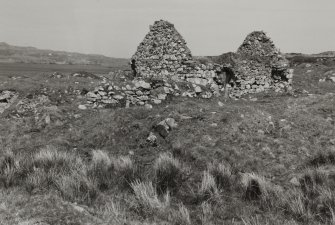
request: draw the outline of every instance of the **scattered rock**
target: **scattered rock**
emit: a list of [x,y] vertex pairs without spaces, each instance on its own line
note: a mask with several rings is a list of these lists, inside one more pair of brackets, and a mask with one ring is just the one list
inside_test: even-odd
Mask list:
[[159,123],[154,127],[155,131],[160,134],[163,138],[165,138],[167,137],[169,133],[172,129],[177,127],[177,124],[173,118],[167,118]]
[[154,107],[150,104],[145,104],[145,108],[150,109],[152,109]]
[[120,95],[114,95],[113,98],[117,100],[121,100],[124,99],[124,96]]
[[82,110],[86,110],[87,108],[87,106],[83,105],[79,105],[78,108]]
[[11,106],[16,99],[17,99],[18,95],[16,92],[12,91],[0,91],[0,114],[2,114],[5,110]]
[[151,88],[151,87],[150,83],[148,83],[142,80],[138,80],[140,81],[134,81],[135,87],[138,88],[142,88],[148,90],[152,89]]
[[300,185],[300,184],[299,180],[295,177],[293,177],[289,182],[293,185],[297,187],[301,186]]
[[152,132],[150,132],[150,133],[146,140],[149,144],[150,142],[150,145],[155,146],[157,146],[157,139],[156,135]]
[[257,133],[260,135],[264,135],[266,133],[262,130],[258,130]]
[[165,118],[165,122],[169,127],[171,131],[172,129],[177,127],[178,125],[174,119],[172,118],[167,118],[166,120]]
[[196,86],[195,89],[194,89],[197,94],[199,94],[203,91],[202,90],[200,86]]

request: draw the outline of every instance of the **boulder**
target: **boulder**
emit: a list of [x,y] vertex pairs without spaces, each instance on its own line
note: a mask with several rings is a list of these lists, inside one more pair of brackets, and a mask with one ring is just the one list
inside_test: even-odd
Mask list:
[[148,83],[142,80],[138,80],[140,81],[134,81],[134,84],[136,88],[140,88],[148,90],[152,89],[151,88],[151,87],[150,83]]
[[150,132],[150,133],[146,140],[149,144],[150,142],[150,145],[155,146],[157,146],[157,136],[152,132]]

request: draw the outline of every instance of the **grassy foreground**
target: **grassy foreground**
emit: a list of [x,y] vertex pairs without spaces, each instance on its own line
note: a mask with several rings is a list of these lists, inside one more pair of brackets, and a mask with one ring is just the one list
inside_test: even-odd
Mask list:
[[[319,84],[317,77],[330,68],[315,68],[315,72],[306,73],[307,68],[300,64],[295,78],[296,92],[289,94],[263,94],[225,102],[220,97],[208,100],[184,98],[175,98],[151,109],[139,108],[119,109],[79,110],[78,105],[85,100],[73,89],[93,88],[99,81],[76,78],[52,79],[44,73],[25,78],[26,83],[2,74],[0,90],[10,87],[24,96],[31,94],[33,100],[41,95],[41,90],[50,99],[36,106],[36,112],[23,114],[13,106],[0,116],[0,144],[1,148],[0,169],[0,224],[195,224],[241,224],[245,225],[270,224],[335,224],[335,105],[334,84]],[[158,137],[156,146],[145,141],[155,125],[166,118],[174,118],[178,126],[171,130],[166,138]]]

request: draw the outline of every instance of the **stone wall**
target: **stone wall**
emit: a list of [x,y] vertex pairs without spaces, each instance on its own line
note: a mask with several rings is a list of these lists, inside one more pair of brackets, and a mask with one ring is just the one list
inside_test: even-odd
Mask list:
[[87,103],[95,108],[116,107],[144,106],[150,108],[154,105],[159,104],[173,97],[181,96],[182,97],[188,97],[211,98],[215,92],[215,90],[199,85],[185,81],[177,81],[157,79],[147,79],[137,78],[131,81],[126,81],[117,84],[106,82],[102,84],[86,94]]
[[152,104],[158,104],[165,100],[170,96],[177,96],[209,98],[213,96],[219,96],[224,89],[222,85],[217,83],[218,78],[218,72],[222,70],[224,66],[229,67],[234,71],[235,77],[232,82],[230,96],[238,98],[246,94],[253,93],[257,93],[269,90],[273,90],[277,92],[289,90],[291,86],[293,71],[288,68],[288,62],[265,33],[259,31],[249,34],[236,53],[230,53],[228,61],[218,64],[213,62],[209,63],[201,63],[193,58],[191,52],[182,36],[178,33],[173,24],[166,21],[161,20],[155,22],[153,26],[150,26],[150,31],[138,47],[136,52],[132,58],[135,62],[138,77],[133,80],[126,81],[122,84],[117,85],[106,83],[98,87],[93,91],[87,94],[88,102],[96,107],[100,107],[122,105],[128,107],[132,105],[141,105],[152,108]]
[[[156,22],[150,28],[149,32],[139,46],[136,52],[132,58],[136,60],[136,65],[139,76],[150,79],[155,78],[160,78],[169,79],[177,81],[187,81],[198,85],[209,86],[216,90],[223,88],[217,86],[213,79],[218,76],[217,72],[223,68],[223,65],[212,63],[203,64],[195,61],[184,39],[176,30],[173,24],[166,21],[161,20]],[[257,31],[248,35],[233,57],[234,65],[228,64],[234,71],[236,78],[230,95],[233,97],[240,97],[245,94],[252,93],[256,93],[268,90],[283,91],[290,89],[293,73],[288,67],[288,62],[276,47],[269,37],[262,31]]]
[[185,41],[175,28],[174,25],[166,21],[161,20],[155,22],[154,25],[150,26],[150,30],[138,47],[136,52],[132,58],[136,61],[136,66],[138,74],[143,77],[161,77],[168,76],[176,78],[180,75],[186,74],[191,72],[191,68],[188,65],[188,61],[192,60],[191,52],[187,46]]
[[293,74],[293,70],[289,69],[289,63],[276,47],[270,38],[262,31],[256,31],[248,35],[242,44],[235,53],[230,52],[219,56],[209,57],[210,60],[217,63],[224,64],[233,69],[235,76],[235,81],[231,92],[231,96],[240,97],[246,94],[251,94],[266,91],[274,91],[279,92],[288,91],[291,89]]
[[232,95],[239,97],[245,94],[262,92],[270,89],[277,92],[286,91],[291,89],[293,74],[293,70],[289,69],[289,63],[276,47],[270,38],[262,31],[255,31],[248,35],[241,46],[238,49],[235,55],[235,62],[234,69],[236,77],[235,85],[232,92]]

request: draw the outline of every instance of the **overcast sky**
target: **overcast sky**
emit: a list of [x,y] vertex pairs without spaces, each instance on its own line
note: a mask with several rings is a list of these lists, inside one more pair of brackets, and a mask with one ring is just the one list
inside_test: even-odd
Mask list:
[[46,49],[60,50],[102,54],[109,56],[130,58],[155,20],[164,19],[172,22],[185,39],[194,55],[218,55],[225,52],[236,50],[248,33],[257,30],[265,30],[282,52],[293,52],[316,53],[335,49],[335,0],[178,0],[24,0],[0,0],[0,40],[14,45],[31,46]]

